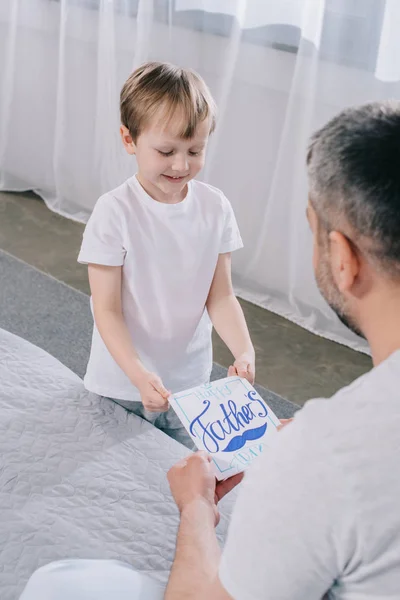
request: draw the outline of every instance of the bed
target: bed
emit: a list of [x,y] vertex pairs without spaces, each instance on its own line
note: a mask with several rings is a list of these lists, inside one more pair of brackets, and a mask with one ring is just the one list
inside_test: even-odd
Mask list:
[[[176,461],[188,454],[188,450],[153,427],[110,401],[89,394],[84,388],[81,379],[49,354],[19,337],[0,329],[0,596],[2,600],[14,600],[18,598],[31,574],[39,567],[52,561],[65,558],[108,558],[121,560],[165,584],[174,554],[178,515],[166,479],[166,472]],[[222,517],[218,532],[222,543],[225,536],[228,518],[235,494],[223,500]]]

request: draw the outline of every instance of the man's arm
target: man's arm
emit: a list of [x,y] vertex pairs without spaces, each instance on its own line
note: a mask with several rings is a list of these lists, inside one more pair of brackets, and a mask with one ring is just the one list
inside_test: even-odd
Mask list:
[[252,383],[254,382],[255,360],[254,350],[242,309],[234,293],[231,278],[231,253],[219,254],[218,261],[206,305],[211,320],[216,331],[232,353],[235,359],[234,367],[237,374],[248,379]]
[[[176,553],[165,598],[167,600],[184,600],[206,598],[210,589],[218,578],[218,571],[220,559],[220,550],[215,531],[215,515],[211,506],[204,499],[196,499],[182,511],[177,540]],[[213,600],[227,600],[231,597],[224,592],[224,595],[212,596]]]
[[[355,517],[356,511],[341,470],[336,465],[333,440],[335,432],[331,432],[320,402],[310,403],[296,415],[294,422],[283,428],[273,443],[249,470],[232,514],[227,540],[218,566],[216,539],[212,534],[210,513],[207,521],[193,507],[179,530],[177,554],[166,599],[227,600],[231,597],[237,600],[292,600],[296,598],[320,600],[336,580],[340,580],[358,545]],[[172,470],[174,477],[170,478],[171,489],[183,515],[193,493],[195,497],[210,497],[211,480],[188,459],[186,473]],[[179,587],[179,582],[184,582],[184,587]]]
[[218,580],[218,572],[220,560],[220,550],[215,530],[219,517],[217,502],[242,480],[242,473],[223,482],[217,483],[210,464],[210,459],[204,452],[200,452],[180,462],[169,472],[168,477],[174,497],[181,514],[181,519],[178,533],[175,558],[165,596],[166,600],[230,600],[230,596],[224,590]]

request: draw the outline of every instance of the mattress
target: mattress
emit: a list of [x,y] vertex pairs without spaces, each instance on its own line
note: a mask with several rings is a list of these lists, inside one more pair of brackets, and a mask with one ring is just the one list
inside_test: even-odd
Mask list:
[[[52,561],[66,558],[109,559],[122,560],[163,583],[167,580],[174,554],[178,515],[166,478],[166,472],[174,463],[188,454],[188,450],[152,426],[110,401],[90,394],[84,388],[80,378],[43,350],[12,334],[0,329],[0,596],[2,600],[14,600],[18,598],[31,574],[39,567]],[[234,493],[223,501],[218,536],[223,544]]]

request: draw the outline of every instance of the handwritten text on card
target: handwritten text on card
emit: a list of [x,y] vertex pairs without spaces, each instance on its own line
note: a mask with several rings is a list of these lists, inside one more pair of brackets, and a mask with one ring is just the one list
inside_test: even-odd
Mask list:
[[[208,414],[211,403],[208,399],[202,400],[205,407],[200,414],[193,419],[190,425],[190,433],[195,434],[194,430],[197,425],[202,433],[202,440],[205,448],[209,453],[224,452],[233,452],[239,450],[245,445],[247,441],[257,440],[265,434],[267,426],[267,422],[260,426],[255,428],[248,428],[249,423],[256,417],[266,418],[269,413],[265,404],[257,398],[257,394],[253,391],[249,391],[245,396],[247,401],[243,405],[238,407],[236,403],[231,399],[219,404],[221,414],[218,420],[209,421]],[[229,442],[224,448],[222,442],[228,437],[230,437]],[[232,432],[238,432],[238,435],[231,438]],[[243,433],[239,433],[244,429]]]

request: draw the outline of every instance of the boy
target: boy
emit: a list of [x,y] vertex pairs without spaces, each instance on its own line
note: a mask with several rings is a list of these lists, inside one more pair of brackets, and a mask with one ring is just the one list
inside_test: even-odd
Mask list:
[[188,437],[168,403],[169,394],[209,382],[212,365],[212,324],[235,357],[233,373],[254,381],[254,352],[242,310],[233,292],[231,278],[231,252],[243,246],[231,205],[217,188],[193,180],[204,164],[208,139],[215,126],[215,104],[203,80],[194,72],[163,63],[147,63],[135,71],[128,79],[121,92],[121,138],[127,153],[136,156],[138,172],[116,189],[102,196],[97,203],[85,230],[79,261],[88,264],[95,324],[90,358],[85,379],[87,390],[111,398],[186,444]]

